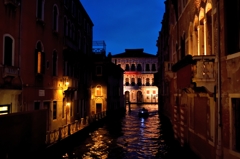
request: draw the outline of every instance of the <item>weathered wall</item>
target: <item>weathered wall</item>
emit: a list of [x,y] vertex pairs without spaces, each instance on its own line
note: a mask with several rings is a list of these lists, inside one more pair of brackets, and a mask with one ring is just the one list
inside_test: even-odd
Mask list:
[[7,115],[0,116],[0,158],[5,158],[8,153],[9,158],[10,157],[14,155],[19,155],[32,152],[38,150],[39,150],[45,146],[46,130],[46,110],[41,110],[37,111],[33,111],[24,113],[14,113]]

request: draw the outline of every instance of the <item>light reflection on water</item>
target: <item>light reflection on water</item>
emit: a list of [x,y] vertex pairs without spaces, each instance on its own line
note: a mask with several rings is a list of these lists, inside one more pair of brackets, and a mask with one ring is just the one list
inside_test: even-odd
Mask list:
[[131,104],[131,112],[126,112],[126,115],[121,119],[115,118],[107,121],[107,122],[104,126],[89,134],[89,138],[88,138],[82,143],[78,146],[74,148],[73,152],[70,152],[75,154],[75,158],[92,159],[144,159],[148,158],[151,159],[160,158],[164,156],[167,152],[167,147],[160,131],[161,130],[161,126],[157,111],[157,105],[145,105],[143,106],[149,110],[149,117],[144,119],[138,117],[138,111],[142,106]]

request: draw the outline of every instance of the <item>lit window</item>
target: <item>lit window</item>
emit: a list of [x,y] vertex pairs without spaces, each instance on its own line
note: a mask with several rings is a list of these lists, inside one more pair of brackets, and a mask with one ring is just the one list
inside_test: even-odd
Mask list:
[[101,86],[97,86],[96,89],[96,94],[95,92],[96,96],[101,96],[102,94],[102,87]]
[[5,115],[9,113],[9,105],[0,105],[0,115]]
[[157,91],[153,90],[153,94],[156,94],[156,92]]
[[42,45],[40,41],[39,43],[38,41],[37,46],[35,53],[36,53],[35,59],[36,57],[36,73],[43,74],[45,70],[44,71],[45,65],[45,55],[43,51],[42,50]]
[[149,94],[150,94],[150,91],[148,89],[146,93]]

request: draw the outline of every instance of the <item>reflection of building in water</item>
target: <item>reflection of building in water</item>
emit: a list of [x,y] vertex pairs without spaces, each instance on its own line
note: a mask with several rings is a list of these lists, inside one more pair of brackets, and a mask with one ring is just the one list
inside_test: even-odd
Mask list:
[[143,49],[125,49],[125,52],[119,54],[113,55],[112,56],[112,62],[120,66],[124,71],[125,69],[123,82],[124,84],[124,90],[126,102],[137,103],[158,103],[158,88],[155,86],[154,81],[154,75],[157,71],[157,57],[154,55],[147,53],[143,52]]

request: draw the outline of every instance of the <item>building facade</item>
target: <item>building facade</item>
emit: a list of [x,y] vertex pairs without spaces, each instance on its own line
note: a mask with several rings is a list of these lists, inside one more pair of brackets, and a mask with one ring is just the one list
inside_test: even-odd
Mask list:
[[84,63],[84,61],[91,59],[92,49],[92,30],[93,24],[81,3],[77,0],[67,1],[69,0],[28,0],[24,1],[12,0],[5,0],[0,3],[1,12],[1,19],[4,23],[0,23],[0,34],[3,38],[0,38],[0,46],[2,49],[0,56],[0,113],[5,114],[26,111],[32,111],[42,109],[47,109],[48,120],[46,129],[50,131],[74,121],[82,117],[90,115],[89,106],[90,108],[90,90],[91,74],[90,69],[91,63]]
[[125,97],[125,102],[136,103],[158,103],[158,88],[155,86],[154,81],[154,75],[157,71],[158,62],[156,56],[148,53],[145,53],[143,49],[125,49],[125,52],[117,54],[112,56],[112,62],[119,66],[124,70],[123,85],[123,90]]
[[165,11],[162,22],[162,26],[157,43],[158,48],[159,70],[158,74],[159,80],[158,84],[159,90],[160,111],[169,117],[173,126],[175,138],[178,139],[182,146],[187,145],[202,158],[206,159],[214,158],[235,159],[240,158],[239,141],[239,97],[240,89],[238,84],[239,80],[238,73],[239,75],[239,33],[240,25],[235,20],[239,18],[240,5],[238,1],[216,0],[165,0]]
[[112,112],[122,110],[126,109],[125,108],[123,92],[123,73],[124,71],[118,66],[111,62],[111,56],[106,57],[106,45],[104,41],[93,41],[93,57],[92,59],[94,63],[92,69],[92,76],[91,97],[91,105],[90,110],[92,115],[100,113],[104,111],[108,112]]

